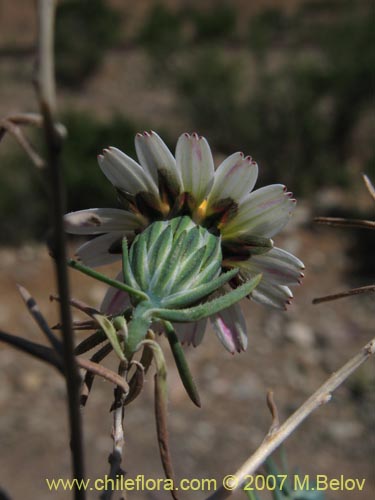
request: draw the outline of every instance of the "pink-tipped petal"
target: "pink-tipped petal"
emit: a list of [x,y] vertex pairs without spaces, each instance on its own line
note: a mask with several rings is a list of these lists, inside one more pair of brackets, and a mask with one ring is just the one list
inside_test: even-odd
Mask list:
[[136,134],[135,143],[136,151],[140,162],[143,168],[152,179],[156,186],[159,178],[158,172],[160,172],[173,183],[174,187],[181,186],[181,179],[178,171],[176,167],[176,161],[166,145],[156,132],[150,132],[152,133]]
[[234,304],[234,305],[224,310],[210,318],[214,329],[219,339],[227,350],[232,353],[239,352],[246,350],[248,342],[247,338],[246,325],[242,312],[238,304]]
[[135,195],[140,192],[150,192],[157,196],[158,193],[157,186],[153,180],[137,162],[115,147],[110,147],[103,151],[103,155],[98,156],[98,160],[100,167],[104,174],[115,187],[128,193]]
[[178,140],[176,148],[176,163],[182,179],[183,190],[191,194],[198,206],[204,200],[212,184],[214,175],[214,164],[210,148],[205,138],[200,137],[195,133],[191,135],[187,134],[182,134]]
[[[128,294],[118,289],[113,287],[109,287],[104,297],[100,307],[100,311],[104,314],[109,315],[114,315],[123,313],[130,305],[130,299]],[[116,280],[122,281],[122,271],[116,276]]]
[[246,195],[251,192],[256,182],[258,175],[258,166],[249,156],[245,157],[243,154],[238,152],[233,154],[223,161],[216,171],[213,185],[208,197],[208,204],[213,205],[221,200],[230,198],[236,202],[238,202]]
[[235,216],[223,227],[222,232],[223,238],[226,239],[244,234],[251,234],[271,238],[280,231],[288,221],[296,205],[287,194],[284,185],[271,185],[259,189],[246,196],[242,201]]
[[207,321],[206,319],[191,323],[179,323],[174,325],[175,327],[176,333],[181,343],[187,345],[193,345],[194,347],[198,346],[201,342],[203,338],[205,332]]
[[109,233],[97,237],[84,244],[77,249],[76,255],[81,262],[86,266],[95,267],[112,263],[121,260],[121,253],[111,253],[110,248],[116,241],[120,241],[124,235],[124,233]]
[[71,234],[90,235],[113,232],[129,232],[142,227],[142,224],[140,218],[133,214],[124,210],[119,209],[101,208],[93,208],[69,213],[64,216],[64,220],[65,230]]
[[285,286],[273,284],[265,280],[261,280],[260,284],[256,288],[251,294],[251,298],[256,302],[262,305],[281,310],[285,310],[290,303],[293,298],[293,294],[289,288]]
[[304,267],[303,263],[297,258],[291,254],[279,248],[275,247],[266,253],[259,255],[253,255],[248,260],[235,262],[236,261],[230,262],[233,267],[239,267],[252,275],[255,275],[261,273],[266,281],[278,285],[298,285],[303,277],[302,271]]

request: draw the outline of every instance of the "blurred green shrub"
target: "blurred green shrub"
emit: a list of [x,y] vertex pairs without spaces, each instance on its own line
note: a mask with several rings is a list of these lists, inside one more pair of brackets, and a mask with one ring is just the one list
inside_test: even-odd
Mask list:
[[97,70],[103,60],[107,50],[118,41],[120,33],[120,17],[118,12],[108,5],[105,0],[65,0],[58,3],[56,21],[55,47],[56,51],[56,70],[58,83],[70,87],[79,87],[87,81]]
[[193,127],[201,133],[206,133],[210,140],[220,151],[225,152],[230,149],[233,144],[233,139],[239,129],[243,129],[242,117],[240,111],[238,95],[241,89],[241,67],[238,59],[225,58],[221,51],[210,48],[206,48],[191,55],[189,63],[179,70],[176,76],[176,83],[183,109],[190,117]]
[[290,27],[291,21],[281,9],[274,7],[273,8],[269,7],[264,9],[258,14],[254,16],[250,19],[248,30],[248,42],[251,49],[258,55],[263,55],[266,50],[273,44],[274,44],[280,40]]
[[153,69],[161,72],[168,66],[170,56],[183,45],[184,40],[182,31],[183,19],[180,12],[174,12],[162,3],[157,2],[150,10],[146,18],[138,36],[138,41],[148,52],[154,61]]
[[89,113],[69,112],[62,117],[62,121],[67,128],[69,134],[63,149],[62,159],[66,178],[67,198],[67,210],[69,211],[93,207],[100,207],[113,206],[116,201],[116,196],[112,185],[106,181],[97,163],[97,155],[101,153],[102,149],[111,145],[125,151],[129,156],[134,156],[134,138],[138,129],[126,119],[120,116],[116,116],[108,123],[102,122]]
[[46,229],[45,218],[47,217],[46,202],[46,197],[41,180],[38,176],[30,162],[20,150],[17,145],[6,153],[1,152],[1,158],[0,175],[1,179],[0,186],[0,212],[2,215],[0,218],[0,243],[8,245],[19,244],[29,239],[37,239],[42,238],[45,234]]
[[[69,134],[63,148],[62,161],[66,185],[67,205],[67,211],[96,207],[116,207],[116,194],[110,182],[107,182],[97,163],[97,156],[103,148],[112,145],[127,152],[131,156],[135,156],[134,145],[134,137],[138,129],[126,119],[120,116],[115,117],[108,123],[102,122],[89,113],[68,112],[60,119],[66,126]],[[0,213],[5,214],[0,220],[0,243],[13,244],[19,244],[26,240],[45,238],[48,228],[48,197],[41,179],[24,154],[19,149],[17,145],[1,157],[0,208]],[[35,137],[34,144],[39,141]],[[12,176],[6,173],[12,171]]]
[[235,34],[237,19],[237,12],[235,7],[226,2],[220,2],[215,5],[215,8],[207,10],[189,8],[186,12],[187,17],[189,17],[193,24],[196,40],[201,41],[221,40]]
[[[208,136],[217,150],[227,154],[236,149],[246,148],[262,166],[263,180],[273,182],[280,178],[300,194],[311,194],[321,186],[333,185],[348,186],[351,181],[353,151],[364,164],[369,160],[353,143],[354,132],[362,113],[372,107],[372,86],[375,61],[371,16],[365,8],[357,9],[349,8],[348,2],[331,2],[338,12],[330,12],[329,20],[317,17],[314,24],[310,19],[303,36],[295,18],[286,19],[280,11],[274,9],[263,12],[254,17],[251,23],[254,44],[253,55],[258,56],[258,48],[262,47],[264,57],[251,60],[249,52],[243,52],[235,59],[228,58],[228,50],[223,46],[214,50],[206,47],[199,48],[190,54],[187,62],[176,78],[179,100],[196,130]],[[277,64],[273,64],[275,43],[282,46],[282,55]],[[249,77],[248,64],[254,69]],[[292,40],[294,45],[288,45],[285,40]],[[308,30],[308,45],[304,36]]]

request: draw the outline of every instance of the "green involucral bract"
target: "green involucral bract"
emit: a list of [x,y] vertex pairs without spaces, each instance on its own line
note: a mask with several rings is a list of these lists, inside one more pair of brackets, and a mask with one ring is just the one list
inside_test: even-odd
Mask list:
[[[127,256],[127,249],[124,247],[124,281],[132,287],[145,293],[154,307],[169,307],[169,302],[173,302],[173,307],[184,307],[198,300],[212,291],[190,295],[192,292],[217,279],[221,271],[222,258],[220,238],[215,236],[202,227],[195,224],[188,216],[175,218],[169,221],[157,221],[136,237]],[[215,289],[222,285],[221,281],[212,289]],[[139,298],[135,298],[135,303],[140,303]]]
[[[229,307],[251,293],[260,281],[261,274],[235,289],[210,301],[205,301],[212,293],[220,289],[237,274],[238,268],[222,273],[222,257],[220,237],[214,235],[204,228],[195,224],[189,217],[183,216],[171,220],[155,222],[137,236],[129,249],[125,237],[123,241],[123,273],[124,283],[110,279],[110,285],[128,293],[134,306],[132,318],[127,327],[128,331],[124,338],[125,355],[128,359],[137,349],[146,336],[148,329],[153,321],[163,320],[179,322],[190,322],[206,318]],[[72,260],[70,265],[93,277],[108,283],[108,278]],[[109,337],[112,344],[118,348],[111,331]]]

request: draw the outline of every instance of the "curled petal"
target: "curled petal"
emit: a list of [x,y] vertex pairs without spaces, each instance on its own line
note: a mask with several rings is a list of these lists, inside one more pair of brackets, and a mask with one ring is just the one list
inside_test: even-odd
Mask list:
[[142,223],[139,217],[129,212],[120,209],[100,208],[94,208],[68,213],[64,217],[65,230],[70,233],[83,235],[98,234],[112,232],[131,232],[142,227]]
[[110,233],[99,236],[82,245],[77,249],[76,254],[77,258],[85,265],[91,267],[95,267],[112,263],[121,259],[121,253],[111,253],[110,250],[112,245],[118,241],[120,242],[125,233],[116,233]]
[[214,205],[220,201],[229,198],[237,202],[241,200],[246,195],[252,191],[258,176],[258,165],[249,156],[245,157],[242,153],[236,152],[222,162],[216,171],[213,185],[208,197],[208,205]]
[[[109,315],[114,315],[122,313],[131,305],[129,295],[122,291],[113,287],[109,287],[104,297],[100,307],[100,311],[104,314]],[[123,280],[122,273],[121,271],[116,277],[116,280],[121,281]]]
[[142,166],[152,179],[155,185],[158,185],[160,173],[170,182],[174,191],[179,190],[178,187],[181,187],[181,179],[178,171],[176,167],[176,162],[174,157],[158,134],[153,131],[150,133],[137,134],[135,140],[136,151],[140,162]]
[[286,192],[286,188],[282,185],[271,185],[259,189],[251,193],[243,199],[235,216],[222,227],[222,231],[223,239],[228,239],[243,234],[251,234],[271,238],[280,231],[288,221],[295,206],[295,200],[291,198],[291,194]]
[[232,353],[244,351],[247,347],[247,340],[246,323],[239,305],[235,304],[230,307],[211,317],[211,321],[216,334],[221,342],[228,351]]
[[234,266],[243,269],[250,273],[251,276],[261,273],[263,276],[262,281],[265,280],[273,284],[282,285],[295,285],[300,283],[303,276],[302,270],[304,269],[303,263],[297,258],[291,254],[279,248],[275,247],[266,253],[261,255],[257,255],[251,256],[248,260],[230,263]]
[[181,135],[177,143],[176,150],[176,160],[177,168],[180,172],[182,180],[183,190],[193,195],[196,204],[199,205],[205,198],[212,184],[214,175],[214,164],[210,148],[205,138],[201,137],[194,133],[193,135],[185,134]]
[[287,287],[282,285],[276,285],[269,282],[265,280],[262,280],[255,290],[251,294],[251,298],[256,302],[263,305],[277,309],[282,310],[286,310],[288,304],[290,304],[293,297],[291,290]]
[[179,323],[175,325],[175,330],[177,335],[179,339],[182,344],[193,345],[194,347],[198,346],[201,342],[203,338],[205,332],[207,320],[205,319],[191,323]]
[[115,147],[110,147],[103,151],[103,155],[99,155],[98,160],[100,167],[105,175],[114,186],[128,193],[135,195],[140,192],[151,192],[155,195],[158,194],[157,186],[153,180],[137,162]]

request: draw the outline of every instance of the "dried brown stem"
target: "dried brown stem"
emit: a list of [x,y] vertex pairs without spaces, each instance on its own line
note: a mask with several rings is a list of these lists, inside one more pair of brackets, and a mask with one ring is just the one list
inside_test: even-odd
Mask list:
[[274,400],[274,396],[273,391],[269,390],[267,393],[267,397],[266,399],[268,408],[269,408],[271,414],[272,420],[272,422],[269,430],[267,436],[273,435],[278,429],[280,425],[278,410],[276,404]]
[[111,382],[120,387],[126,394],[129,390],[129,387],[127,383],[124,378],[119,375],[111,370],[97,363],[90,360],[85,359],[77,356],[76,361],[79,367],[82,368],[95,375],[101,376],[103,378]]
[[[80,405],[85,406],[94,381],[95,373],[87,370],[82,386],[80,396]],[[112,346],[109,342],[100,349],[91,357],[90,361],[96,364],[102,361],[112,350]]]
[[0,142],[6,131],[13,136],[35,166],[39,169],[45,167],[45,162],[43,158],[39,155],[23,132],[21,128],[10,119],[6,118],[0,121]]
[[375,285],[368,285],[362,287],[356,288],[346,291],[335,294],[333,294],[313,299],[312,303],[317,304],[325,302],[332,301],[343,298],[355,295],[367,293],[375,293]]
[[[123,448],[125,443],[123,426],[124,412],[124,405],[126,397],[129,391],[125,392],[121,386],[117,386],[114,391],[115,399],[111,409],[113,409],[113,425],[112,429],[113,449],[109,457],[110,468],[109,477],[115,481],[120,475],[125,475],[125,471],[121,468],[123,453]],[[119,369],[119,375],[124,381],[127,373],[127,363],[120,362]],[[101,500],[110,500],[113,494],[113,490],[108,490],[101,495]],[[122,498],[125,498],[126,493],[124,490]]]
[[[71,298],[69,300],[71,306],[72,306],[88,315],[92,317],[95,314],[100,314],[100,312],[96,309],[81,301],[77,299]],[[56,301],[60,302],[60,298],[58,296],[54,295],[50,295],[50,300],[52,301]]]
[[[69,284],[66,262],[67,261],[66,242],[63,219],[64,211],[64,196],[63,181],[60,160],[62,140],[56,126],[56,98],[54,68],[54,28],[56,0],[38,0],[37,6],[38,22],[37,64],[36,69],[35,85],[41,114],[43,118],[43,127],[46,149],[47,162],[51,193],[51,219],[53,231],[52,244],[52,252],[55,260],[58,288],[58,293],[61,299],[60,306],[60,316],[62,325],[63,353],[68,401],[68,409],[71,440],[70,438],[73,469],[73,477],[78,481],[85,479],[83,441],[80,408],[80,378],[76,358],[74,352],[74,343],[71,314],[69,300],[70,295]],[[87,494],[75,484],[74,493],[75,500],[84,500]]]
[[235,491],[239,489],[247,476],[253,474],[261,466],[274,450],[278,448],[310,414],[322,405],[330,401],[332,396],[332,392],[338,388],[348,377],[372,355],[375,353],[375,338],[374,338],[365,346],[339,370],[331,375],[327,381],[304,403],[272,434],[268,433],[264,440],[254,454],[247,459],[244,463],[233,475],[233,480],[226,485],[229,489],[221,487],[208,497],[208,500],[222,500],[227,498]]
[[364,220],[360,219],[348,219],[344,218],[324,217],[316,217],[312,220],[316,223],[333,226],[342,227],[347,227],[363,229],[370,229],[375,230],[375,221]]

